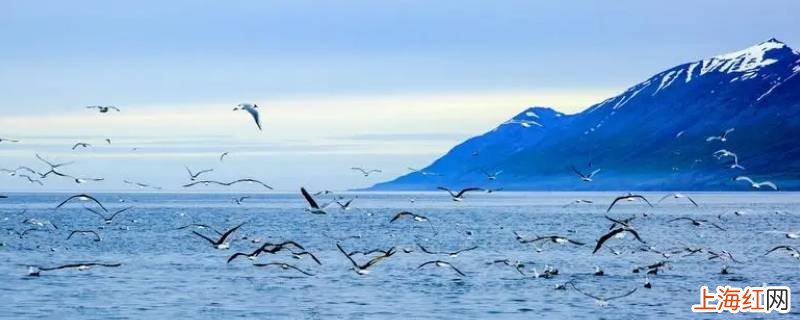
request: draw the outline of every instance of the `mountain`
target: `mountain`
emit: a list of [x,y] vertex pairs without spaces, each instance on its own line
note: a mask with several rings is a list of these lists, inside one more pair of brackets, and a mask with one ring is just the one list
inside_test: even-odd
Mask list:
[[[746,49],[680,65],[659,73],[616,96],[596,104],[577,114],[567,115],[545,107],[529,108],[489,132],[461,143],[423,170],[426,174],[414,172],[374,186],[370,190],[429,190],[441,185],[455,188],[467,186],[500,187],[509,190],[750,190],[746,183],[731,180],[738,175],[747,175],[757,180],[770,179],[786,190],[800,190],[800,75],[800,54],[778,40],[772,39]],[[731,168],[732,157],[717,158],[711,155],[722,148],[737,153],[739,163],[745,170]],[[572,166],[583,172],[601,169],[591,182],[583,182],[572,170]],[[705,141],[710,136],[720,136],[727,128],[736,128],[727,137],[727,141]],[[484,172],[503,171],[494,181],[487,179]]]

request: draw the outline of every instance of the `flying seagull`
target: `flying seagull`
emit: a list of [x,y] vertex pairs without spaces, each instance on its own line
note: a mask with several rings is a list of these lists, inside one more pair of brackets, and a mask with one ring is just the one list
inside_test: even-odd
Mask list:
[[523,244],[540,242],[547,241],[558,244],[565,244],[569,243],[575,245],[581,246],[585,244],[584,243],[570,239],[566,237],[557,235],[541,236],[531,239],[525,239],[518,233],[514,232],[516,238],[519,242]]
[[358,171],[362,173],[364,177],[368,177],[370,174],[375,173],[382,173],[382,170],[376,169],[366,169],[358,167],[352,167],[351,170],[353,170]]
[[259,130],[263,130],[262,129],[258,108],[259,108],[256,104],[250,103],[240,103],[232,110],[235,111],[242,110],[247,112],[251,115]]
[[437,267],[446,267],[451,269],[459,275],[463,277],[467,276],[466,275],[450,263],[445,261],[439,260],[432,260],[434,261],[430,261],[420,264],[417,268],[417,270],[429,265],[434,265]]
[[70,197],[65,200],[59,204],[56,208],[57,209],[61,207],[68,202],[72,200],[77,199],[83,201],[92,201],[95,203],[106,212],[108,212],[108,211],[102,204],[102,203],[95,198],[87,194],[78,194]]
[[714,227],[720,230],[724,231],[727,230],[718,225],[709,221],[701,219],[693,219],[689,217],[680,217],[678,218],[672,219],[666,222],[669,223],[684,220],[690,221],[692,225],[699,227],[705,224],[709,224]]
[[447,255],[454,258],[458,256],[461,253],[474,250],[478,248],[477,246],[469,247],[464,249],[460,249],[455,251],[447,252],[449,251],[431,251],[419,244],[416,245],[425,253],[430,254],[434,254]]
[[638,233],[634,229],[627,227],[621,227],[612,230],[606,234],[601,237],[597,242],[596,246],[592,253],[596,253],[602,246],[605,242],[623,232],[628,232],[632,234],[637,240],[643,243],[645,242],[640,238]]
[[597,169],[587,174],[582,173],[573,166],[572,165],[572,169],[576,175],[580,177],[582,181],[586,182],[590,182],[593,181],[593,177],[599,172],[601,171],[601,169]]
[[799,252],[796,248],[786,245],[779,245],[767,251],[764,255],[765,256],[775,251],[783,249],[784,250],[789,252],[791,256],[795,258],[800,259],[800,250]]
[[588,204],[593,204],[593,201],[589,200],[581,199],[577,199],[563,206],[566,207],[567,207],[571,205]]
[[616,198],[615,199],[607,209],[607,214],[611,210],[616,203],[621,200],[630,200],[639,199],[645,202],[651,207],[653,207],[652,205],[644,196],[640,195],[636,195],[629,193],[626,195],[620,196]]
[[635,288],[625,293],[616,296],[602,297],[598,295],[588,293],[581,290],[575,286],[573,282],[569,282],[573,289],[578,292],[588,297],[595,299],[596,303],[603,306],[608,305],[608,302],[612,300],[617,299],[623,298],[629,296],[635,292],[636,292],[638,288]]
[[723,132],[718,136],[710,136],[705,140],[708,142],[716,140],[718,140],[722,142],[726,142],[728,134],[729,134],[735,130],[735,128],[729,128]]
[[216,249],[227,249],[230,247],[230,243],[226,241],[229,236],[234,232],[240,228],[245,223],[241,223],[235,227],[223,233],[219,239],[217,240],[212,239],[202,234],[195,231],[192,231],[194,234],[206,240]]
[[718,160],[723,158],[724,157],[732,157],[734,161],[732,165],[729,167],[732,169],[738,169],[745,170],[744,166],[739,165],[738,156],[738,155],[732,152],[725,149],[721,149],[713,153],[713,156],[718,159]]
[[504,172],[501,170],[494,172],[488,172],[484,170],[482,170],[483,174],[485,175],[487,179],[491,181],[495,181],[497,178],[497,176]]
[[483,189],[475,187],[466,188],[461,190],[457,193],[455,193],[449,189],[444,187],[438,187],[437,189],[445,191],[449,193],[453,201],[454,201],[458,202],[463,201],[463,196],[466,192],[475,191],[482,191]]
[[291,269],[299,272],[304,274],[308,276],[312,276],[314,275],[310,273],[301,269],[286,263],[278,262],[273,262],[269,263],[256,263],[252,266],[259,267],[278,266],[284,270],[288,270]]
[[229,156],[229,152],[224,152],[220,155],[219,160],[221,163],[228,154]]
[[365,263],[360,265],[343,249],[339,243],[336,243],[337,247],[342,254],[350,261],[353,266],[352,270],[354,270],[357,274],[362,275],[367,275],[370,271],[368,269],[384,259],[391,256],[395,254],[395,248],[393,247],[391,248],[383,254],[372,258],[372,259]]
[[123,180],[124,183],[136,186],[140,188],[151,188],[156,190],[160,190],[163,188],[140,182],[129,180],[125,179],[127,180]]
[[679,199],[684,198],[691,202],[695,207],[698,207],[698,204],[690,197],[686,195],[679,193],[670,193],[661,198],[657,203],[659,203],[666,199],[671,197],[675,199]]
[[200,184],[205,185],[214,184],[224,186],[229,186],[240,183],[245,183],[258,184],[268,189],[273,190],[272,187],[258,180],[254,179],[247,178],[245,179],[239,179],[234,181],[228,182],[221,182],[217,181],[209,180],[196,181],[182,186],[185,187],[191,187]]
[[420,215],[407,211],[401,211],[396,214],[390,221],[390,223],[394,222],[399,219],[405,217],[409,217],[413,219],[415,221],[421,222],[430,221],[427,217]]
[[0,143],[4,142],[17,143],[21,141],[14,139],[4,138],[0,137]]
[[613,229],[618,226],[626,227],[631,228],[631,224],[630,226],[631,221],[635,219],[636,217],[635,215],[625,219],[618,219],[612,218],[606,215],[604,217],[608,220],[612,222],[612,225],[608,228],[609,231]]
[[86,106],[86,109],[96,109],[101,113],[106,113],[111,110],[116,110],[114,111],[120,112],[120,110],[118,107],[114,106],[105,106],[97,105],[93,105],[91,106]]
[[301,193],[304,198],[308,203],[309,207],[304,210],[314,214],[326,214],[325,209],[334,202],[330,202],[322,206],[318,204],[310,193],[303,187],[301,187]]
[[41,271],[51,271],[65,269],[75,269],[79,271],[87,270],[93,267],[118,267],[122,265],[119,263],[77,263],[73,264],[69,264],[53,267],[28,266],[28,276],[40,276]]
[[240,196],[242,197],[234,198],[233,197],[233,201],[238,205],[240,205],[247,199],[251,197],[249,196]]
[[91,208],[85,207],[84,208],[89,211],[99,216],[103,219],[105,224],[110,224],[114,221],[113,220],[117,215],[126,211],[133,208],[132,206],[118,210],[109,216],[107,216]]
[[[266,252],[267,253],[274,254],[286,248],[291,251],[287,246],[291,245],[301,250],[305,250],[303,246],[293,241],[286,241],[277,244],[269,243],[265,243],[258,248],[252,252],[248,253],[239,252],[235,253],[228,258],[227,263],[229,263],[233,260],[240,256],[245,256],[254,261],[256,257],[262,253]],[[315,256],[314,260],[318,261]]]
[[91,234],[94,235],[94,241],[97,242],[101,241],[101,237],[100,236],[96,231],[90,230],[75,230],[71,232],[67,238],[67,240],[71,239],[75,234],[83,235],[87,234]]
[[752,188],[755,189],[760,189],[765,186],[777,191],[778,189],[777,185],[770,181],[755,182],[755,181],[748,177],[744,176],[738,176],[734,178],[734,181],[746,181],[751,184]]
[[29,183],[35,183],[40,185],[41,187],[43,184],[43,182],[41,180],[35,179],[28,175],[24,174],[19,174],[18,177],[27,179]]
[[209,169],[201,170],[195,173],[192,172],[189,168],[185,166],[185,168],[187,171],[190,177],[190,181],[195,181],[200,175],[214,171],[214,169]]
[[80,147],[86,148],[91,147],[91,144],[86,143],[82,142],[77,142],[72,148],[72,150],[76,150],[79,146]]
[[514,268],[520,275],[525,276],[524,269],[525,265],[518,261],[512,261],[508,259],[498,259],[500,260],[496,260],[489,262],[487,262],[487,265],[493,265],[502,264],[506,266],[514,267]]

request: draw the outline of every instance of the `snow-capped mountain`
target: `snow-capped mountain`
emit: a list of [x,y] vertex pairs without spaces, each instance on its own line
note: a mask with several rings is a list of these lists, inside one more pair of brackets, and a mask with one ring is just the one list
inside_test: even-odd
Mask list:
[[[543,107],[529,108],[491,131],[470,139],[455,147],[424,170],[441,174],[437,176],[412,173],[372,187],[379,190],[406,189],[426,190],[441,185],[456,187],[471,185],[531,190],[603,190],[660,189],[749,190],[749,185],[731,180],[738,175],[774,180],[783,189],[800,189],[800,76],[800,54],[778,40],[772,39],[746,49],[680,65],[659,73],[618,95],[590,107],[581,113],[568,115]],[[582,182],[572,170],[572,166],[584,172],[602,169],[591,182]],[[733,157],[714,158],[713,153],[722,149],[736,153],[740,167],[732,168]],[[724,141],[705,141],[710,136],[718,136],[730,128],[735,128]],[[499,171],[504,171],[496,180],[487,180],[483,172]]]

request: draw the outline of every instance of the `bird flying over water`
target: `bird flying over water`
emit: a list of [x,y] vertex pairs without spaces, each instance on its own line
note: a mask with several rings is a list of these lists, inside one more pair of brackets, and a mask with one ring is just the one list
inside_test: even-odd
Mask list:
[[219,160],[221,163],[228,154],[229,156],[229,152],[224,152],[220,155]]
[[312,276],[314,275],[310,273],[292,265],[286,263],[278,262],[272,262],[270,263],[254,263],[253,266],[258,267],[262,267],[277,266],[283,269],[284,270],[294,270],[299,272],[308,276]]
[[91,230],[75,230],[71,232],[67,238],[67,240],[71,239],[73,236],[77,234],[82,235],[90,234],[94,235],[94,241],[97,242],[101,241],[101,238],[99,234],[95,231]]
[[602,246],[605,242],[614,237],[624,232],[628,232],[632,234],[638,241],[644,243],[644,242],[640,237],[638,233],[634,229],[627,227],[621,227],[612,230],[598,239],[596,246],[592,253],[596,253]]
[[240,228],[244,223],[238,225],[223,233],[219,239],[215,240],[195,231],[192,231],[194,234],[206,240],[216,249],[227,249],[231,246],[227,240],[231,234]]
[[729,128],[723,132],[718,136],[710,136],[705,140],[708,142],[716,140],[718,140],[722,142],[726,142],[727,140],[727,136],[736,129],[734,128]]
[[256,104],[250,103],[240,103],[232,110],[235,111],[242,110],[248,112],[252,117],[259,130],[262,130],[261,122],[259,113],[258,108],[259,108]]
[[245,179],[240,179],[229,182],[222,182],[210,180],[196,181],[182,186],[185,188],[194,186],[200,184],[205,185],[214,184],[224,186],[229,186],[240,183],[246,183],[257,184],[262,186],[273,191],[272,187],[258,180],[254,179],[247,178]]
[[195,173],[191,172],[193,171],[186,166],[185,167],[185,168],[188,173],[190,177],[190,181],[194,181],[201,175],[205,173],[213,172],[215,170],[213,169],[207,169],[201,170]]
[[368,177],[370,174],[375,173],[382,173],[382,170],[376,169],[366,169],[358,167],[352,167],[351,170],[353,170],[358,171],[362,173],[364,177]]
[[363,264],[359,264],[343,249],[339,243],[336,243],[338,250],[350,261],[353,266],[352,270],[361,275],[366,275],[371,271],[368,269],[384,259],[391,256],[395,254],[395,248],[393,247],[388,250],[384,254],[374,257],[367,262]]
[[493,181],[497,179],[497,176],[504,172],[501,170],[493,172],[488,172],[484,170],[482,170],[483,174],[485,175],[488,180]]
[[103,219],[105,224],[111,224],[116,216],[128,210],[133,208],[131,205],[130,207],[126,207],[115,212],[109,216],[107,216],[93,209],[88,207],[84,207],[86,210],[91,212],[99,216]]
[[72,150],[76,150],[79,146],[80,147],[86,148],[91,147],[91,144],[86,143],[82,142],[77,142],[72,148]]
[[118,112],[120,112],[120,110],[118,107],[114,106],[111,106],[93,105],[91,106],[86,106],[86,109],[97,109],[99,113],[106,113],[110,111],[110,110],[114,110]]
[[582,181],[586,182],[590,182],[593,181],[593,177],[599,172],[601,171],[601,169],[597,169],[587,174],[582,173],[573,166],[572,167],[574,173],[580,177]]
[[718,225],[714,223],[707,220],[699,219],[695,219],[688,217],[681,217],[673,219],[672,219],[666,222],[669,223],[683,220],[690,221],[692,225],[699,227],[708,224],[720,230],[724,231],[727,230]]
[[752,189],[760,189],[763,187],[767,187],[771,188],[776,191],[778,190],[778,189],[777,185],[770,181],[755,182],[755,181],[750,178],[746,176],[738,176],[734,178],[734,181],[745,181],[751,184]]
[[424,247],[420,244],[418,243],[417,245],[424,253],[431,254],[447,255],[454,258],[456,257],[460,254],[464,252],[471,251],[476,249],[479,247],[475,246],[469,247],[464,249],[460,249],[455,251],[432,251]]
[[607,210],[607,212],[611,212],[610,211],[618,201],[625,200],[633,200],[638,199],[643,201],[649,205],[650,207],[654,207],[652,205],[644,196],[628,193],[628,194],[621,196],[617,197],[610,205]]
[[71,200],[77,199],[83,201],[92,201],[95,203],[106,212],[108,212],[108,210],[104,207],[102,203],[95,198],[87,194],[79,194],[71,196],[59,204],[56,208],[57,209],[61,207]]
[[94,262],[90,263],[81,263],[69,264],[53,267],[28,266],[28,276],[34,276],[38,277],[42,271],[52,271],[64,269],[75,269],[79,271],[84,271],[89,269],[93,267],[118,267],[122,265],[119,263],[97,263]]
[[637,291],[638,288],[635,288],[625,293],[615,296],[603,297],[595,294],[591,294],[581,290],[574,285],[573,281],[568,282],[574,290],[581,294],[591,298],[595,299],[595,302],[599,305],[604,305],[602,306],[608,305],[608,302],[612,300],[617,299],[623,298],[629,296]]
[[466,275],[450,263],[445,261],[439,260],[432,260],[434,261],[430,261],[420,264],[417,268],[417,270],[429,265],[433,265],[437,267],[442,267],[449,268],[455,272],[459,275],[463,277],[467,276]]
[[475,191],[480,191],[484,190],[482,188],[472,187],[463,189],[456,193],[447,188],[439,186],[437,189],[445,191],[449,193],[453,201],[454,201],[458,202],[463,201],[463,196],[466,192]]
[[17,143],[21,141],[14,139],[4,138],[0,137],[0,143],[6,142],[13,143]]
[[698,207],[698,204],[690,197],[680,193],[670,193],[661,198],[657,203],[659,203],[666,199],[671,197],[674,199],[679,199],[684,198],[691,202],[695,207]]
[[310,206],[304,210],[314,214],[328,214],[325,210],[326,208],[334,203],[333,201],[321,206],[317,203],[311,194],[303,187],[301,187],[301,193],[302,195],[309,205]]

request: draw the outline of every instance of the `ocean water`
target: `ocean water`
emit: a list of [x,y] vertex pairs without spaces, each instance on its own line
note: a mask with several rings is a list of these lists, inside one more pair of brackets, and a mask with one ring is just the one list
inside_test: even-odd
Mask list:
[[[637,202],[622,202],[607,215],[620,218],[636,215],[632,223],[647,245],[663,250],[688,246],[731,252],[740,263],[709,260],[707,253],[671,255],[668,259],[656,253],[639,251],[643,245],[630,236],[611,240],[605,245],[621,253],[604,248],[592,255],[596,240],[607,231],[611,223],[602,216],[617,193],[468,193],[464,202],[454,203],[445,193],[350,193],[341,195],[354,198],[352,210],[331,209],[327,215],[306,214],[304,201],[299,194],[258,194],[239,205],[232,202],[233,194],[94,194],[112,210],[134,205],[108,225],[77,202],[54,209],[68,194],[7,194],[9,199],[0,199],[0,298],[0,318],[104,319],[229,318],[349,319],[528,319],[532,318],[591,319],[690,318],[692,305],[700,302],[700,287],[783,285],[798,290],[800,261],[780,251],[764,257],[765,251],[779,244],[800,245],[800,239],[790,239],[775,231],[798,231],[800,198],[797,193],[690,193],[700,206],[696,208],[684,199],[667,199],[651,208]],[[309,277],[293,270],[254,267],[248,258],[226,263],[228,256],[237,251],[248,252],[259,246],[252,239],[275,242],[294,239],[321,260],[322,266],[307,258],[297,259],[285,252],[260,255],[258,262],[287,262],[314,275]],[[398,253],[376,264],[369,275],[356,275],[347,259],[335,248],[338,241],[346,250],[397,249]],[[189,230],[174,230],[189,223],[204,223],[223,230],[243,222],[229,250],[218,250]],[[122,263],[118,268],[67,269],[42,273],[40,277],[27,277],[27,265],[52,266],[77,262]],[[545,244],[539,253],[532,244],[521,244],[515,239],[514,230],[529,238],[538,235],[564,235],[586,245]],[[609,297],[638,288],[632,295],[601,304],[573,289],[555,291],[554,286],[571,281],[584,292]],[[21,224],[26,217],[52,221],[59,229],[27,233],[22,240],[9,229],[20,231],[34,226]],[[671,267],[650,278],[652,289],[644,288],[644,274],[631,272],[633,268],[667,260]],[[388,222],[398,210],[407,210],[429,217],[430,223],[403,220]],[[466,274],[463,278],[448,268],[416,268],[422,263],[436,259],[448,261]],[[723,227],[725,231],[709,226],[697,227],[686,221],[667,222],[682,215],[707,220]],[[511,267],[486,264],[496,259],[519,260],[525,264],[525,278]],[[455,257],[423,253],[416,244],[438,251],[449,251],[478,246]],[[93,241],[91,236],[66,237],[74,229],[97,230],[103,241]],[[559,274],[551,278],[534,278],[533,268],[540,272],[547,266],[558,268]],[[737,314],[736,318],[781,318],[787,315]],[[564,206],[575,199],[588,199],[595,203]],[[645,193],[654,203],[665,193]],[[593,276],[595,265],[604,269],[605,276]],[[726,263],[732,274],[719,273]],[[363,263],[369,258],[356,255],[355,259]],[[800,313],[793,302],[793,318]],[[716,314],[703,317],[731,317]]]

